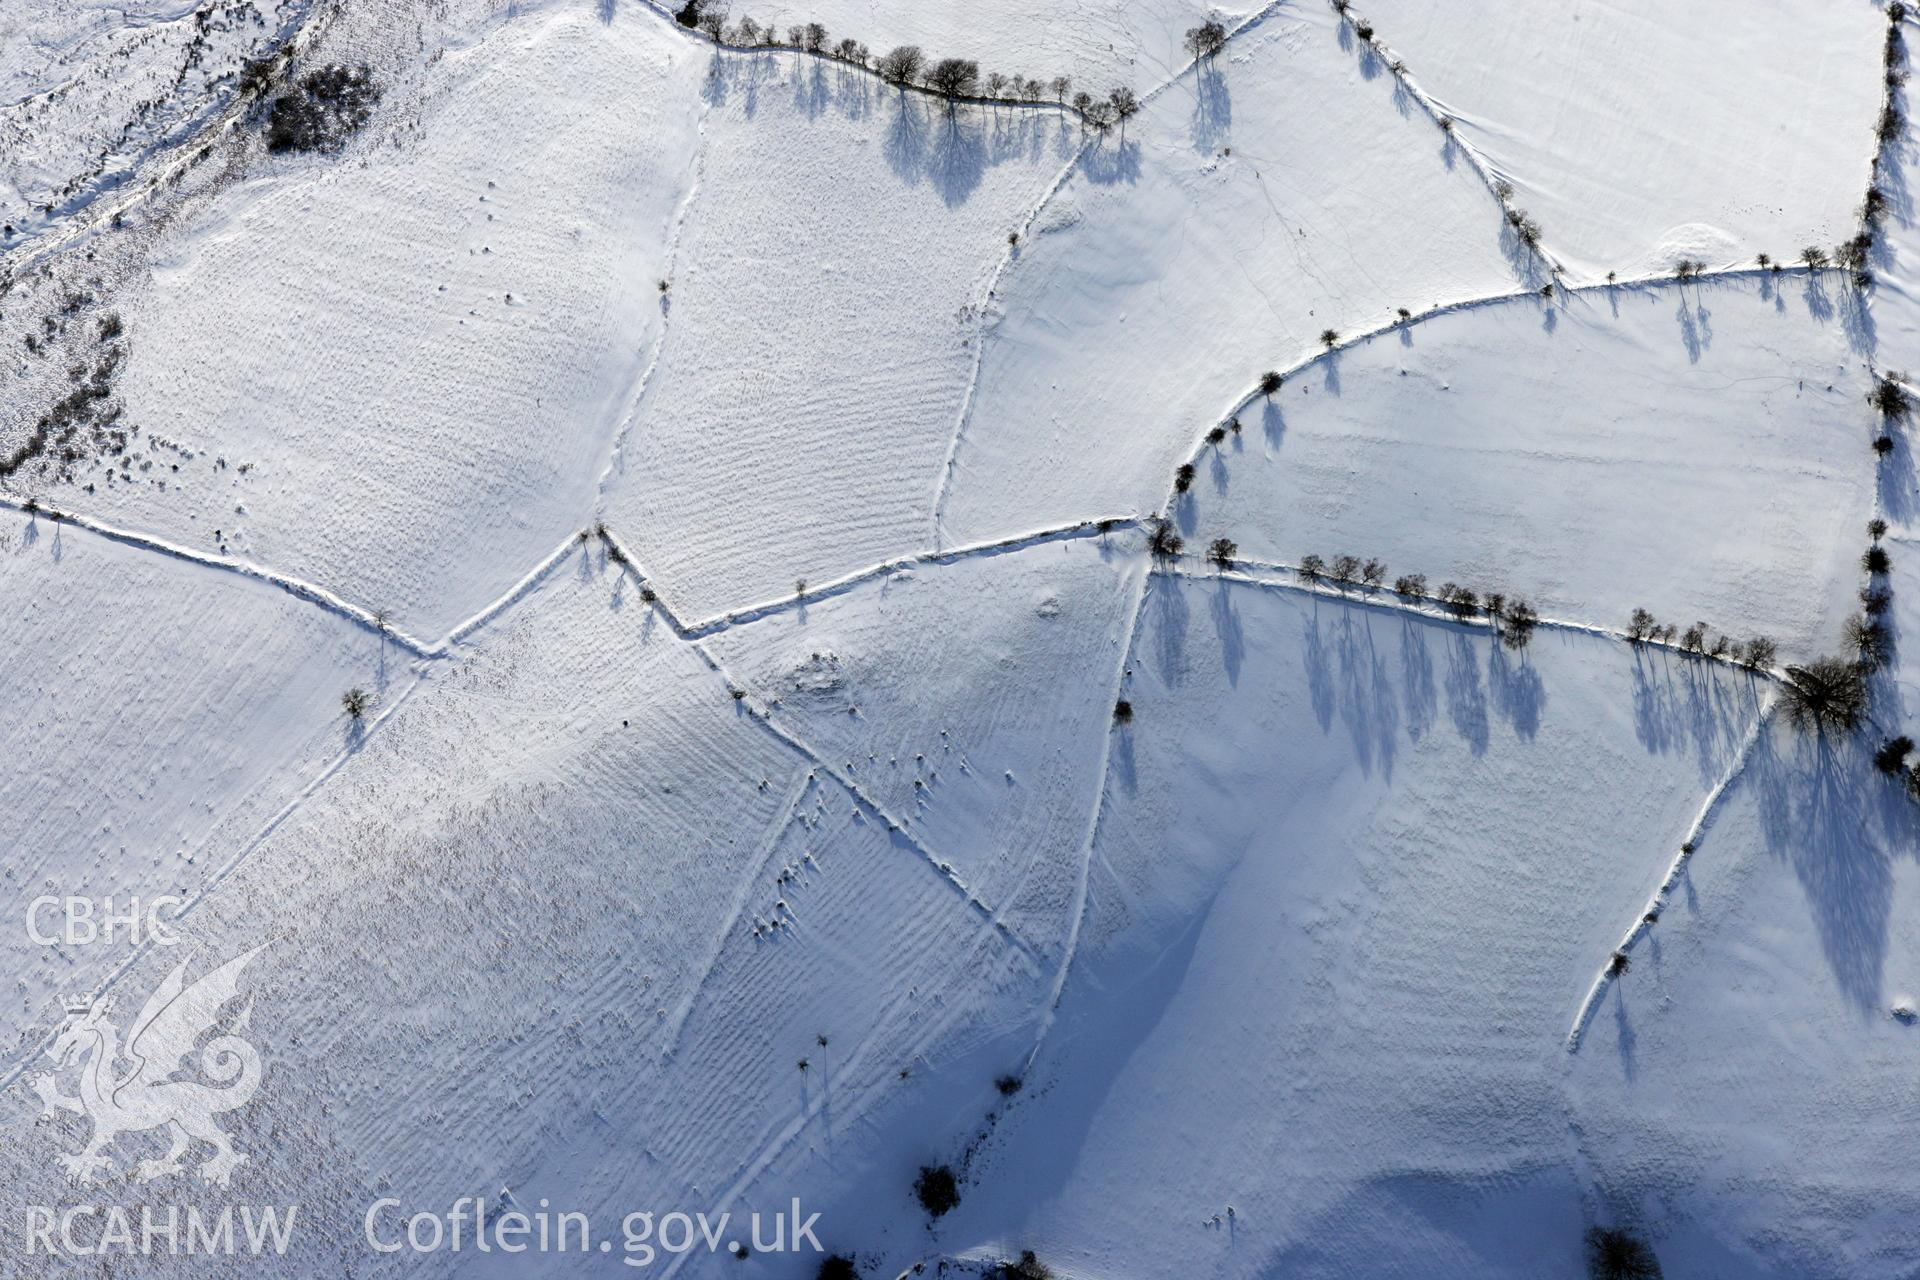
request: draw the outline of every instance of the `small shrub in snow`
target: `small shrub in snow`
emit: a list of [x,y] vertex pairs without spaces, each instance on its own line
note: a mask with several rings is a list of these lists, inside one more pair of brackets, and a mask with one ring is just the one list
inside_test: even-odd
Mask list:
[[1889,573],[1891,565],[1890,557],[1884,546],[1876,544],[1869,547],[1861,557],[1862,568],[1871,575],[1883,575]]
[[1877,542],[1885,535],[1889,527],[1885,520],[1877,517],[1868,522],[1868,530],[1871,539]]
[[1617,950],[1611,953],[1607,969],[1609,975],[1618,976],[1627,972],[1630,967],[1630,957],[1623,951]]
[[1232,539],[1222,536],[1214,539],[1209,546],[1207,556],[1209,561],[1225,571],[1233,568],[1237,554],[1237,544]]
[[1116,723],[1124,725],[1132,722],[1134,715],[1134,710],[1130,701],[1124,698],[1116,701],[1113,714]]
[[843,1255],[835,1254],[828,1257],[823,1260],[816,1274],[816,1280],[861,1280],[853,1260]]
[[357,722],[363,719],[372,702],[371,696],[365,689],[355,686],[344,693],[341,700],[343,709],[350,719]]
[[1021,1077],[1011,1074],[1004,1074],[996,1078],[995,1083],[996,1090],[1004,1097],[1010,1097],[1018,1093],[1024,1085]]
[[1209,444],[1218,445],[1225,440],[1227,433],[1227,427],[1217,425],[1209,430],[1206,437]]
[[1876,454],[1883,458],[1891,453],[1895,446],[1891,435],[1882,434],[1873,439],[1872,446]]
[[1904,767],[1906,758],[1914,749],[1914,741],[1905,734],[1885,741],[1876,751],[1873,758],[1875,767],[1884,774],[1893,775],[1901,773]]
[[1656,1257],[1648,1246],[1627,1232],[1618,1229],[1597,1227],[1589,1228],[1586,1237],[1588,1271],[1591,1280],[1661,1280],[1662,1272]]
[[1911,401],[1904,389],[1897,382],[1882,378],[1868,397],[1870,404],[1884,416],[1890,418],[1904,417],[1911,409]]
[[954,1174],[949,1166],[922,1166],[913,1188],[915,1197],[923,1209],[933,1218],[938,1218],[958,1206],[960,1198]]
[[1320,337],[1321,342],[1329,349],[1333,348],[1340,341],[1339,334],[1333,328],[1324,329]]
[[1054,1272],[1039,1261],[1033,1250],[1023,1250],[1019,1261],[1002,1264],[989,1273],[988,1280],[1052,1280]]
[[1828,732],[1851,732],[1867,713],[1868,691],[1864,671],[1858,663],[1836,658],[1821,658],[1802,666],[1788,666],[1783,698],[1788,720],[1797,728],[1824,734]]

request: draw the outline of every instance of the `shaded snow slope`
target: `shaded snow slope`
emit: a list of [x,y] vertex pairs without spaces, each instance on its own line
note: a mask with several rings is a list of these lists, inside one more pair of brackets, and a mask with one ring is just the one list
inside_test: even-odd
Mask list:
[[1391,578],[1407,572],[1527,599],[1545,614],[1622,629],[1637,606],[1683,628],[1699,618],[1731,636],[1772,635],[1789,661],[1832,648],[1857,586],[1855,566],[1872,512],[1874,418],[1864,400],[1871,379],[1850,350],[1837,280],[1800,277],[1582,291],[1548,302],[1530,298],[1442,316],[1328,356],[1243,415],[1243,433],[1203,452],[1193,487],[1174,512],[1196,550],[1218,535],[1235,539],[1243,556],[1297,564],[1307,553],[1381,558]]
[[921,95],[900,94],[868,75],[789,54],[746,56],[701,51],[708,113],[700,174],[677,257],[662,352],[608,482],[606,515],[689,618],[792,594],[795,579],[820,581],[925,545],[935,480],[949,446],[973,365],[974,310],[1008,239],[1078,145],[1078,131],[1053,109],[947,110]]
[[[0,1072],[14,1066],[21,1028],[56,1016],[55,996],[82,995],[131,953],[124,925],[115,944],[42,947],[28,934],[28,905],[39,896],[113,898],[124,913],[130,897],[189,896],[209,881],[281,808],[358,741],[339,703],[348,687],[364,686],[380,704],[399,698],[413,680],[405,655],[372,632],[262,583],[116,543],[70,526],[3,512],[0,523],[0,704],[6,705],[5,768],[0,771],[0,846],[6,853],[0,957],[13,985],[0,1019]],[[33,923],[43,935],[62,931],[62,906],[41,909]]]
[[1318,349],[1323,329],[1346,333],[1387,323],[1396,311],[1513,289],[1524,264],[1510,254],[1496,202],[1428,117],[1339,41],[1330,9],[1287,5],[1241,34],[1213,64],[1170,85],[1116,138],[1092,152],[1036,220],[1030,242],[998,286],[1001,313],[985,338],[978,387],[957,449],[940,530],[950,542],[963,543],[1094,512],[1155,510],[1189,445],[1252,388],[1264,369],[1285,369]]
[[1090,907],[1061,1011],[1030,1084],[979,1159],[944,1243],[1033,1247],[1070,1273],[1247,1276],[1574,1276],[1588,1175],[1570,1141],[1562,1092],[1567,1025],[1598,966],[1658,880],[1705,793],[1730,762],[1757,708],[1751,678],[1581,635],[1542,631],[1524,656],[1497,650],[1482,633],[1278,589],[1155,578],[1144,606],[1129,691],[1137,716],[1117,746],[1091,871]]
[[1569,1081],[1583,1153],[1600,1173],[1600,1197],[1614,1215],[1637,1217],[1658,1240],[1668,1275],[1746,1277],[1909,1275],[1920,1269],[1920,1245],[1908,1227],[1920,1206],[1905,1148],[1920,1125],[1920,1095],[1914,1084],[1920,1029],[1892,1015],[1920,998],[1920,816],[1896,783],[1874,773],[1865,744],[1822,742],[1778,730],[1767,734],[1702,839],[1670,907],[1634,952],[1633,967],[1602,999]]
[[1880,92],[1880,49],[1886,22],[1879,5],[1795,3],[1758,7],[1729,0],[1675,6],[1652,0],[1612,0],[1556,6],[1437,5],[1405,0],[1367,0],[1354,14],[1374,25],[1387,57],[1404,60],[1419,86],[1456,120],[1460,135],[1516,188],[1515,202],[1539,219],[1548,249],[1580,279],[1668,270],[1683,256],[1717,267],[1749,261],[1760,251],[1789,259],[1806,243],[1828,246],[1852,234],[1853,212],[1867,179]]
[[[193,956],[223,958],[265,942],[251,1033],[273,1070],[259,1103],[232,1125],[236,1142],[255,1157],[235,1178],[234,1193],[303,1204],[303,1268],[343,1259],[408,1276],[485,1258],[370,1258],[359,1234],[366,1203],[390,1189],[441,1207],[463,1194],[542,1199],[594,1213],[606,1234],[636,1206],[782,1206],[796,1192],[818,1205],[877,1167],[900,1197],[928,1132],[945,1132],[956,1109],[985,1103],[995,1073],[1017,1063],[1042,999],[1041,972],[1019,935],[994,925],[904,837],[729,697],[728,681],[596,552],[579,550],[430,678],[336,775],[239,866],[182,930]],[[34,1131],[31,1099],[20,1089],[5,1098],[0,1180],[35,1203],[65,1205],[90,1192],[63,1184],[52,1156],[66,1130]],[[597,1255],[493,1260],[511,1275],[603,1273]],[[828,1218],[856,1240],[884,1231],[903,1206],[889,1201]],[[145,956],[125,980],[144,991],[176,958]]]
[[699,54],[653,20],[604,25],[585,12],[534,12],[436,60],[417,129],[363,157],[273,162],[156,247],[151,287],[125,311],[133,351],[122,382],[127,421],[144,429],[130,481],[105,482],[75,506],[201,549],[223,548],[320,583],[425,635],[438,635],[511,585],[586,516],[617,425],[626,415],[662,322],[656,286],[697,140]]

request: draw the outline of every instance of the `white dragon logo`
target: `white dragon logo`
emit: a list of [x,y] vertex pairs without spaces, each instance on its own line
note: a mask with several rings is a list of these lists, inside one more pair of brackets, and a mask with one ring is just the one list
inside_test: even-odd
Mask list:
[[77,1095],[60,1093],[54,1072],[42,1073],[31,1080],[48,1116],[61,1109],[90,1118],[93,1134],[80,1151],[60,1158],[70,1178],[83,1186],[115,1163],[106,1152],[119,1135],[166,1127],[173,1145],[163,1158],[139,1161],[134,1174],[142,1182],[179,1172],[195,1139],[210,1144],[215,1151],[194,1170],[205,1183],[224,1185],[246,1156],[236,1150],[213,1116],[242,1107],[254,1097],[263,1073],[257,1050],[234,1032],[246,1029],[251,1004],[243,1008],[230,1031],[208,1040],[199,1056],[200,1071],[222,1088],[175,1078],[201,1037],[216,1028],[221,1010],[237,996],[240,973],[260,950],[258,946],[186,985],[184,960],[145,1002],[122,1047],[107,1004],[78,1009],[49,1051],[63,1071],[84,1054]]

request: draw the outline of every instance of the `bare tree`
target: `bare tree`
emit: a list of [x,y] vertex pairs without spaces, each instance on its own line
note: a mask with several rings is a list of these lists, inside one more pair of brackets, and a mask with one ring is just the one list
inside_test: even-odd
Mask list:
[[1783,699],[1788,719],[1796,728],[1809,729],[1821,734],[1829,732],[1851,732],[1866,715],[1868,695],[1865,673],[1859,664],[1836,658],[1821,658],[1802,666],[1787,666]]
[[894,48],[880,57],[875,66],[876,71],[888,82],[897,85],[910,84],[917,79],[925,62],[924,54],[918,46],[902,45]]
[[1501,637],[1507,649],[1520,650],[1528,647],[1533,632],[1538,623],[1538,615],[1532,606],[1525,601],[1516,599],[1507,605]]
[[1214,539],[1209,545],[1208,560],[1224,571],[1233,569],[1237,552],[1237,543],[1229,538],[1222,536]]
[[1210,14],[1206,21],[1185,33],[1185,48],[1196,60],[1211,59],[1224,47],[1227,39],[1227,30],[1216,14]]
[[1056,102],[1064,104],[1067,93],[1071,86],[1071,78],[1063,75],[1054,77],[1050,83],[1050,87]]
[[949,99],[973,95],[977,90],[979,78],[979,67],[976,61],[960,58],[943,58],[926,73],[926,82],[929,88]]
[[1133,90],[1125,85],[1112,89],[1108,101],[1124,132],[1125,122],[1140,111],[1140,104]]

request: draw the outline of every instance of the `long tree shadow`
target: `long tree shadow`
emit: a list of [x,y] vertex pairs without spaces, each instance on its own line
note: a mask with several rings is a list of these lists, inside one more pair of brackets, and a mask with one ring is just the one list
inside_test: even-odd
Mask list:
[[1190,137],[1195,150],[1204,154],[1213,154],[1224,145],[1230,133],[1232,114],[1231,96],[1225,79],[1211,59],[1200,61],[1196,69],[1194,107],[1190,125]]
[[1522,649],[1517,663],[1511,659],[1505,646],[1496,639],[1489,646],[1488,675],[1494,708],[1524,740],[1532,740],[1537,734],[1546,700],[1542,680]]
[[1341,714],[1346,722],[1355,757],[1364,773],[1370,775],[1377,757],[1383,775],[1390,779],[1397,749],[1400,714],[1392,683],[1373,641],[1370,610],[1345,608],[1332,628],[1339,665],[1338,695]]
[[1401,621],[1400,651],[1402,684],[1405,695],[1409,739],[1418,743],[1433,723],[1438,704],[1426,627],[1410,615],[1403,615]]
[[1857,737],[1839,740],[1817,734],[1796,736],[1781,749],[1756,754],[1752,783],[1762,791],[1761,828],[1770,852],[1788,862],[1805,892],[1824,956],[1843,997],[1861,1013],[1881,1013],[1896,849],[1912,858],[1920,847],[1920,809],[1871,766],[1865,744]]
[[1135,183],[1140,175],[1140,147],[1136,141],[1122,139],[1115,145],[1098,144],[1088,152],[1081,162],[1081,170],[1092,184],[1104,186]]
[[1185,640],[1190,611],[1180,578],[1162,575],[1153,581],[1155,598],[1156,624],[1154,629],[1157,663],[1163,684],[1170,691],[1184,682]]
[[1456,730],[1467,743],[1475,756],[1484,755],[1491,740],[1487,701],[1473,647],[1473,638],[1462,628],[1451,635],[1447,650],[1448,666],[1445,683],[1449,714]]
[[1221,643],[1223,664],[1230,685],[1237,685],[1245,656],[1245,641],[1242,623],[1234,603],[1234,588],[1225,578],[1215,579],[1212,597],[1213,622]]

